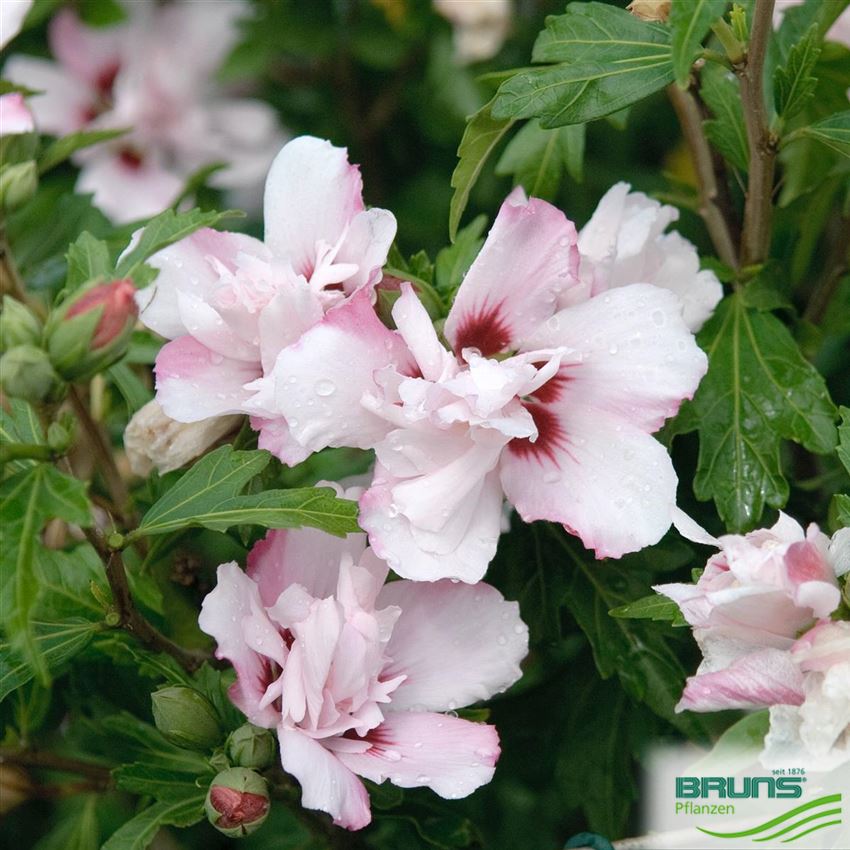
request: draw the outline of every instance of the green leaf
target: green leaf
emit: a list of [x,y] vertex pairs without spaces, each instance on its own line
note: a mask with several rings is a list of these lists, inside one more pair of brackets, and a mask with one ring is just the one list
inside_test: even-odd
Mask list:
[[113,265],[107,243],[96,238],[86,231],[82,233],[69,248],[66,256],[68,265],[66,289],[73,290],[95,279],[106,279],[112,275]]
[[786,327],[772,314],[748,309],[740,293],[725,298],[700,334],[698,340],[709,356],[709,369],[693,400],[692,407],[700,438],[699,458],[694,490],[700,500],[714,499],[720,515],[730,530],[743,531],[758,524],[766,504],[777,509],[785,505],[789,487],[782,473],[780,458],[781,439],[793,440],[814,453],[829,453],[836,445],[835,411],[822,376],[805,360]]
[[138,795],[149,796],[161,801],[182,801],[201,790],[206,790],[214,776],[210,770],[200,775],[166,769],[162,767],[149,765],[141,762],[116,767],[112,774],[118,788]]
[[850,158],[850,109],[833,115],[814,124],[801,128],[786,138],[790,141],[795,138],[805,137],[814,139],[829,147],[845,157]]
[[829,516],[834,528],[839,528],[850,527],[850,495],[842,494],[835,494],[831,502]]
[[643,597],[635,601],[613,609],[609,611],[610,616],[623,618],[642,619],[650,619],[654,621],[668,621],[675,625],[685,625],[686,623],[677,604],[671,600],[657,594]]
[[219,531],[241,524],[257,524],[269,528],[300,527],[306,525],[340,536],[358,531],[356,503],[336,497],[334,491],[328,488],[301,488],[289,490],[271,490],[244,496],[238,495],[246,484],[268,464],[271,455],[262,451],[235,451],[227,444],[207,455],[199,461],[162,497],[148,511],[138,529],[130,534],[129,538],[167,533],[190,527],[200,526]]
[[534,62],[561,62],[544,69],[519,72],[501,85],[493,102],[493,116],[498,119],[539,117],[543,128],[582,123],[612,114],[658,91],[673,80],[673,72],[670,30],[664,26],[639,20],[624,10],[596,2],[569,4],[565,15],[549,17],[534,47],[533,58]]
[[126,361],[122,360],[107,370],[107,375],[125,400],[131,414],[136,412],[153,398],[153,393],[141,380]]
[[[8,409],[0,406],[0,441],[7,443],[19,443],[41,445],[46,445],[42,427],[37,415],[32,407],[26,402],[20,399],[5,399]],[[4,471],[16,472],[34,465],[36,461],[25,459],[8,462],[5,466]]]
[[[47,670],[53,673],[57,672],[70,660],[85,648],[100,628],[98,624],[79,618],[73,618],[56,622],[44,622],[34,619],[31,624],[38,655]],[[34,674],[32,665],[27,661],[21,659],[8,642],[1,642],[0,647],[0,701],[4,700],[9,694],[31,680]]]
[[34,846],[32,850],[97,850],[100,846],[100,830],[97,814],[98,794],[77,795],[64,802],[55,827]]
[[35,563],[43,549],[38,538],[47,519],[58,518],[83,526],[90,524],[90,512],[85,483],[61,473],[51,465],[40,464],[22,470],[0,484],[0,523],[2,527],[2,554],[0,558],[0,587],[2,619],[27,662],[31,664],[40,680],[46,683],[48,679],[48,668],[40,652],[31,621],[31,617],[39,591]]
[[496,167],[496,173],[502,175],[515,175],[514,183],[522,185],[530,196],[551,200],[556,196],[565,168],[576,181],[582,179],[585,136],[585,124],[571,125],[551,130],[541,128],[538,121],[534,120],[527,123],[507,146]]
[[60,138],[49,145],[39,159],[38,164],[39,173],[42,174],[54,168],[69,158],[77,151],[120,136],[129,131],[126,127],[122,129],[113,129],[89,131],[85,130],[76,132]]
[[690,736],[698,738],[707,737],[706,721],[698,715],[677,714],[674,708],[680,697],[687,671],[680,659],[682,654],[675,642],[679,636],[672,631],[664,632],[649,624],[627,619],[611,617],[608,612],[624,605],[646,592],[650,581],[633,563],[603,561],[596,562],[559,528],[548,524],[547,531],[561,557],[553,553],[546,559],[549,569],[560,563],[569,570],[567,587],[563,599],[590,642],[597,668],[604,679],[617,675],[623,687],[633,699],[644,703],[658,715]]
[[156,802],[140,812],[118,829],[103,845],[102,850],[143,850],[149,846],[162,826],[171,825],[181,827],[189,826],[203,819],[206,792],[195,791],[192,795],[166,802]]
[[841,423],[838,427],[838,434],[839,442],[837,450],[837,456],[849,474],[850,472],[850,408],[844,406],[840,406],[838,411],[841,419]]
[[466,273],[479,252],[484,242],[483,235],[487,222],[486,215],[480,215],[457,233],[454,244],[441,250],[436,256],[435,267],[435,286],[439,293],[454,293],[460,285]]
[[469,119],[457,152],[459,159],[451,178],[451,186],[455,191],[451,200],[449,220],[449,234],[451,241],[455,240],[463,213],[467,205],[470,193],[478,178],[485,163],[505,134],[515,122],[511,118],[495,119],[491,112],[493,100],[485,105]]
[[682,88],[687,88],[689,77],[693,63],[699,54],[702,42],[713,23],[723,15],[727,5],[726,0],[677,0],[672,4],[669,19],[669,24],[672,30],[672,56],[676,82]]
[[205,227],[211,227],[226,217],[232,217],[242,215],[238,211],[230,210],[221,212],[213,211],[206,212],[196,209],[182,213],[177,213],[170,209],[161,213],[147,223],[136,245],[121,259],[116,270],[116,276],[120,278],[132,277],[139,272],[141,266],[151,255]]
[[774,73],[774,97],[776,112],[781,119],[787,120],[798,114],[813,95],[818,81],[812,74],[821,51],[819,30],[817,24],[813,24],[802,39],[792,47],[784,64],[778,67]]
[[700,76],[700,94],[715,118],[704,121],[703,126],[707,137],[711,143],[731,164],[743,172],[748,170],[749,152],[740,93],[740,86],[736,77],[721,66],[709,62],[703,69]]

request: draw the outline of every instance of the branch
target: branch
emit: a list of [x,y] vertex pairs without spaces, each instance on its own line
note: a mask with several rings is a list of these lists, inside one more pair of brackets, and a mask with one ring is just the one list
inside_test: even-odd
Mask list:
[[[736,270],[739,265],[731,219],[731,203],[727,203],[728,190],[725,183],[718,180],[716,158],[703,131],[703,113],[698,95],[691,90],[684,91],[675,84],[668,86],[668,94],[677,115],[697,173],[700,198],[699,212],[705,223],[718,257],[727,265]],[[726,209],[725,213],[721,206],[721,200]]]
[[22,767],[32,767],[71,773],[90,779],[104,790],[111,783],[111,769],[107,766],[64,756],[41,750],[29,749],[19,749],[5,748],[0,748],[0,762]]
[[154,651],[168,654],[178,662],[188,672],[193,672],[209,659],[205,653],[194,652],[183,649],[157,630],[135,607],[121,553],[115,550],[109,550],[104,544],[98,532],[87,528],[86,536],[98,552],[103,560],[107,577],[114,601],[117,621],[112,624],[124,629],[135,636],[144,644]]
[[75,412],[88,438],[114,507],[120,519],[125,520],[130,498],[129,493],[114,459],[111,447],[107,442],[99,425],[92,417],[88,407],[81,397],[77,388],[71,385],[69,392],[69,397]]
[[740,82],[743,110],[750,155],[748,183],[746,197],[741,249],[741,262],[745,266],[763,262],[769,254],[773,206],[772,201],[777,143],[777,138],[770,132],[763,88],[763,69],[768,40],[772,32],[772,19],[775,0],[756,0],[750,40],[745,60],[734,67]]

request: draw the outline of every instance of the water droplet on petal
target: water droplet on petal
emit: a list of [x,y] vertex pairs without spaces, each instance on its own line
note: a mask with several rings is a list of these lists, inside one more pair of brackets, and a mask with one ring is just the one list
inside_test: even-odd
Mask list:
[[316,394],[322,397],[327,397],[332,395],[336,389],[336,385],[330,380],[323,379],[316,382],[314,389]]

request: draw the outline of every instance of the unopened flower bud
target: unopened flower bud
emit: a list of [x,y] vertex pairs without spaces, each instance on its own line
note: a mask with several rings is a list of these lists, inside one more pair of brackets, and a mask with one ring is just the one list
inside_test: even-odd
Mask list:
[[663,22],[667,21],[671,10],[672,0],[633,0],[626,8],[636,17],[646,21]]
[[232,762],[241,767],[247,768],[262,769],[268,767],[274,760],[276,752],[275,739],[270,731],[256,726],[250,723],[246,723],[232,732],[227,741],[227,753]]
[[0,208],[9,211],[15,210],[30,200],[37,190],[38,184],[38,173],[36,164],[32,159],[27,161],[11,164],[4,164],[0,169]]
[[215,710],[209,701],[201,694],[190,687],[180,686],[170,686],[155,692],[151,695],[154,720],[158,729],[167,740],[179,747],[201,751],[211,749],[221,742],[222,730]]
[[51,318],[48,324],[48,349],[53,363],[59,373],[68,380],[82,380],[108,367],[124,354],[138,314],[138,309],[134,300],[135,288],[131,280],[126,279],[97,284],[86,289],[61,307]]
[[192,423],[180,423],[168,417],[156,401],[152,400],[136,412],[128,424],[124,434],[124,445],[131,470],[137,475],[147,476],[154,467],[162,474],[179,468],[203,453],[221,438],[237,428],[243,417],[236,415],[218,416]]
[[228,837],[241,837],[250,834],[262,825],[268,815],[270,803],[266,782],[259,774],[249,769],[238,767],[222,771],[216,776],[211,785],[206,799],[206,811],[209,822]]
[[42,331],[41,323],[28,307],[19,301],[9,296],[4,296],[0,316],[0,348],[4,351],[20,345],[38,345],[41,339]]
[[34,345],[20,345],[6,351],[0,359],[0,384],[4,393],[11,397],[19,398],[36,403],[58,400],[62,395],[63,383],[55,371],[46,352]]

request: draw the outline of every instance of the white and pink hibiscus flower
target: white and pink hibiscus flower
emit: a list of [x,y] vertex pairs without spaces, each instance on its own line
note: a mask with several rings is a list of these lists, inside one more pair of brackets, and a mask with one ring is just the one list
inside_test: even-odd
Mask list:
[[769,706],[778,703],[797,705],[803,700],[803,671],[791,652],[798,636],[832,614],[842,601],[837,576],[845,570],[845,532],[836,534],[832,541],[812,523],[805,531],[793,518],[781,513],[773,528],[712,538],[682,514],[677,517],[677,525],[684,534],[697,542],[718,546],[722,551],[711,557],[696,584],[681,583],[657,585],[654,590],[676,602],[693,631],[704,657],[696,675],[688,679],[677,710],[708,711]]
[[639,282],[648,283],[673,291],[682,303],[685,322],[695,333],[712,314],[723,295],[722,286],[713,271],[700,269],[699,257],[695,246],[677,232],[665,232],[666,228],[679,218],[679,212],[674,206],[664,205],[642,193],[630,191],[630,185],[622,182],[616,184],[603,196],[590,220],[580,231],[578,245],[581,256],[580,272],[581,286],[566,292],[567,300],[597,295],[612,288]]
[[770,768],[794,764],[818,770],[831,770],[850,761],[850,622],[823,620],[793,644],[790,655],[802,678],[796,698],[792,702],[776,700],[770,707],[770,725],[761,757],[762,764]]
[[268,409],[262,388],[254,382],[272,370],[280,351],[298,341],[303,333],[361,289],[367,299],[379,278],[397,228],[394,216],[386,210],[364,208],[359,168],[348,163],[346,150],[312,137],[299,137],[282,148],[268,175],[265,196],[265,242],[240,234],[204,229],[153,256],[149,263],[159,271],[155,282],[137,295],[142,323],[171,341],[164,346],[156,360],[156,399],[167,417],[186,424],[229,414],[249,413],[260,434],[259,444],[293,464],[306,458],[310,452],[290,439],[287,424]]
[[407,579],[479,581],[496,551],[505,497],[526,521],[544,519],[561,523],[601,556],[617,557],[658,541],[671,524],[677,480],[668,454],[651,435],[693,394],[706,368],[706,359],[683,320],[681,304],[673,293],[647,283],[622,286],[559,310],[559,302],[579,285],[577,235],[573,224],[556,208],[516,190],[504,203],[480,253],[464,279],[444,326],[446,349],[409,284],[393,308],[397,332],[382,326],[364,294],[334,311],[278,357],[274,371],[262,381],[295,441],[312,452],[330,445],[376,449],[375,481],[361,499],[361,522],[376,553]]
[[501,692],[521,677],[519,664],[528,651],[528,633],[516,606],[488,584],[385,582],[389,568],[366,547],[365,535],[357,534],[342,540],[307,529],[294,531],[273,531],[249,553],[247,575],[234,563],[219,566],[217,587],[204,600],[199,624],[218,644],[217,655],[232,662],[238,675],[230,697],[254,724],[277,731],[282,767],[301,783],[303,806],[331,813],[335,823],[350,829],[361,829],[371,821],[368,793],[359,776],[378,783],[388,780],[399,787],[428,787],[446,799],[463,798],[491,780],[501,747],[495,727],[458,718],[453,711]]
[[41,92],[31,100],[40,131],[60,136],[81,130],[131,129],[119,138],[76,153],[74,160],[81,168],[77,190],[94,193],[94,203],[116,222],[123,223],[154,215],[175,202],[190,174],[211,163],[222,162],[227,166],[209,179],[215,187],[259,193],[264,175],[284,139],[272,108],[256,100],[230,97],[213,81],[216,70],[238,39],[238,21],[249,9],[240,2],[214,3],[185,0],[165,5],[139,0],[126,4],[127,20],[108,28],[90,28],[70,9],[61,10],[49,24],[49,43],[56,62],[23,55],[11,57],[4,69],[4,77]]

